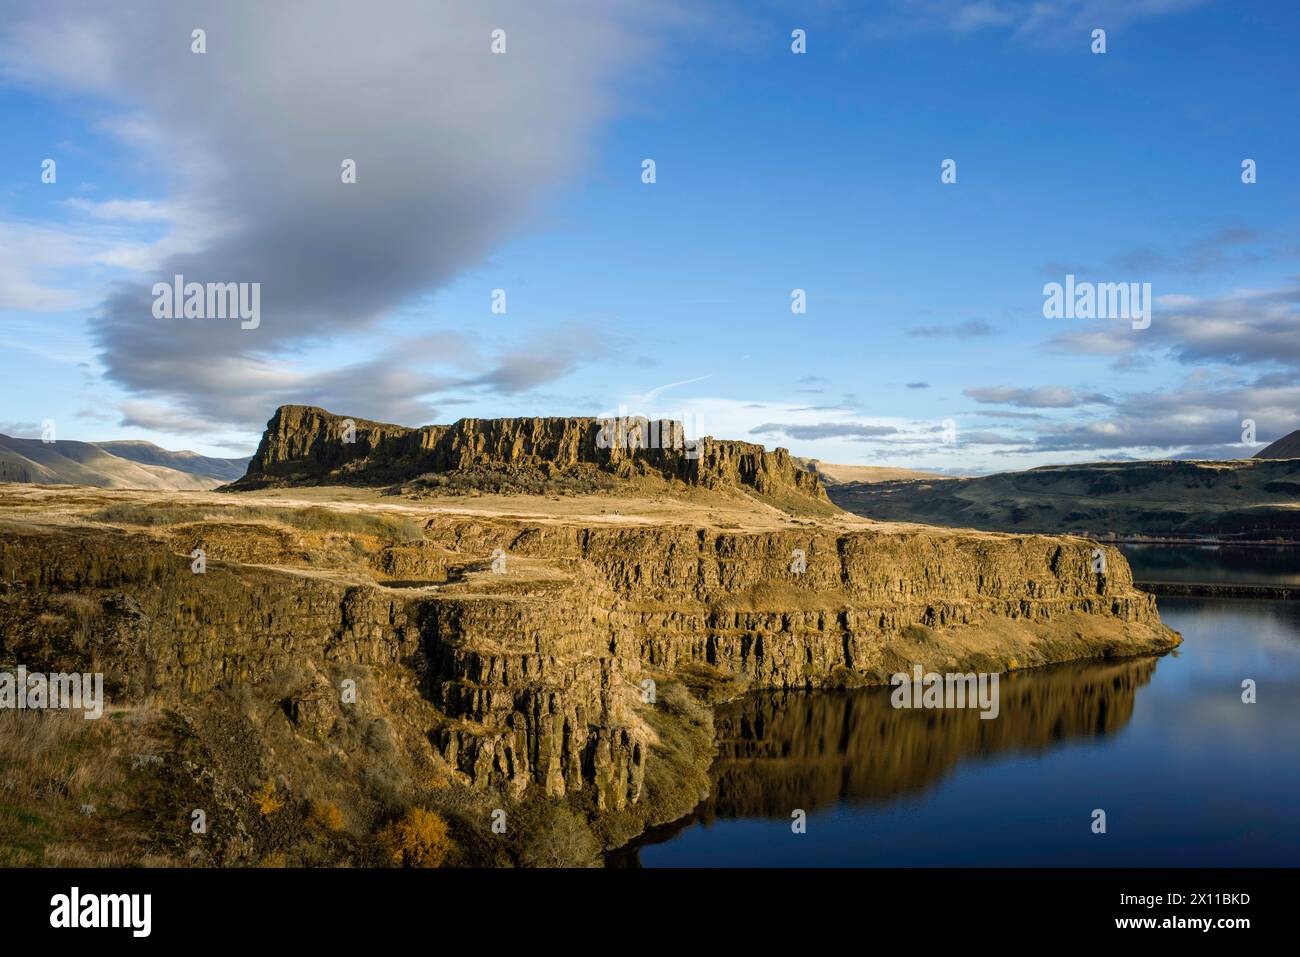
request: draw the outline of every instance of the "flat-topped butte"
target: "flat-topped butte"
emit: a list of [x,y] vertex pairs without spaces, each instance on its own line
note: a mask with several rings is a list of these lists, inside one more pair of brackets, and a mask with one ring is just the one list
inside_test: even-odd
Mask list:
[[740,491],[780,506],[824,513],[832,511],[818,477],[797,465],[785,449],[768,450],[758,444],[704,437],[686,439],[682,424],[671,420],[577,417],[462,419],[450,425],[430,425],[416,429],[335,415],[317,407],[281,406],[270,421],[245,476],[228,487],[234,490],[297,485],[342,484],[381,486],[433,478],[435,487],[474,488],[483,485],[499,491],[672,491],[671,486]]

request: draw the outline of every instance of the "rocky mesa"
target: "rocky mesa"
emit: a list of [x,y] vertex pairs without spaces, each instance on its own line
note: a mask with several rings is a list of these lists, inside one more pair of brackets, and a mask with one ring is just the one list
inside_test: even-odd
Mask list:
[[[694,459],[671,441],[651,448],[603,442],[595,419],[468,420],[415,430],[338,417],[310,407],[283,407],[272,419],[246,476],[225,492],[161,493],[0,486],[0,664],[44,671],[103,671],[115,706],[139,722],[119,725],[116,747],[158,755],[118,800],[121,826],[163,859],[246,865],[277,855],[296,863],[367,863],[371,838],[387,821],[413,806],[434,807],[451,822],[463,863],[574,863],[690,811],[708,792],[714,704],[758,688],[800,690],[882,683],[917,664],[937,671],[1009,671],[1069,660],[1162,653],[1178,644],[1116,550],[1081,538],[980,533],[871,522],[826,505],[820,485],[779,450],[706,438]],[[185,826],[186,806],[214,807],[215,837],[198,844]],[[344,807],[343,825],[325,838],[307,825],[321,800]],[[532,823],[497,841],[486,828],[498,809]],[[566,833],[563,853],[537,844]]]
[[662,491],[673,486],[744,491],[776,504],[828,512],[828,500],[817,475],[799,466],[784,448],[768,452],[762,445],[706,437],[688,438],[681,422],[629,416],[605,419],[589,417],[562,418],[462,419],[450,425],[429,425],[417,429],[339,416],[317,407],[281,406],[271,418],[245,476],[229,487],[234,490],[321,484],[384,485],[453,476],[463,488],[488,482],[494,490],[535,491],[541,490]]

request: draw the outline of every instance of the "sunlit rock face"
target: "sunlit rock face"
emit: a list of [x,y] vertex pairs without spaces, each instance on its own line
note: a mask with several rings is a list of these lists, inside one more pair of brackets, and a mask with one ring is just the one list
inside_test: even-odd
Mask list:
[[431,425],[416,429],[338,416],[316,407],[282,406],[272,417],[245,476],[233,486],[244,488],[329,482],[382,484],[414,479],[422,475],[484,470],[539,470],[548,476],[586,467],[623,480],[644,475],[710,489],[740,488],[767,498],[806,499],[805,505],[826,505],[828,501],[817,475],[798,466],[784,448],[768,452],[762,445],[703,437],[687,439],[681,422],[628,417],[613,419],[549,417],[545,418],[463,419],[451,425]]

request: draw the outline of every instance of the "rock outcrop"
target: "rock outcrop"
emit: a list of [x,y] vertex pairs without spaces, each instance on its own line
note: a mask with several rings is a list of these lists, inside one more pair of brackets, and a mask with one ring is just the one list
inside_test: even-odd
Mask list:
[[451,425],[430,425],[418,429],[338,416],[316,407],[281,406],[272,417],[245,476],[229,487],[236,490],[288,485],[348,484],[383,485],[434,475],[491,470],[531,470],[546,476],[593,471],[621,479],[652,478],[715,490],[734,489],[777,500],[792,497],[823,505],[827,500],[818,477],[798,466],[785,449],[767,451],[762,445],[704,437],[688,440],[681,422],[628,417],[613,419],[567,418],[462,419]]

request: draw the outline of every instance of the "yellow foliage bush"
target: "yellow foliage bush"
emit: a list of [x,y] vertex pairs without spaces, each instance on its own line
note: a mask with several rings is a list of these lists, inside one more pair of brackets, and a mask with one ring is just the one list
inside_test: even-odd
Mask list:
[[394,864],[412,867],[440,867],[454,846],[450,836],[447,822],[436,813],[420,807],[413,807],[397,820],[386,825],[380,833],[380,841]]
[[262,816],[266,817],[278,811],[284,806],[284,802],[276,795],[276,784],[268,779],[259,793],[254,796],[253,800]]

